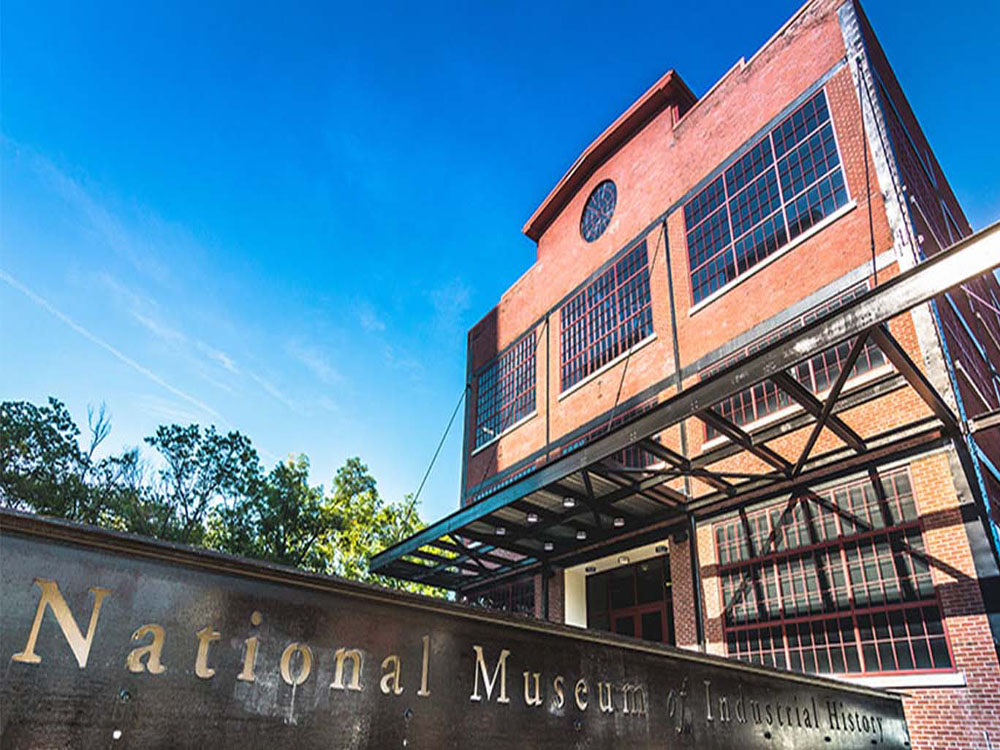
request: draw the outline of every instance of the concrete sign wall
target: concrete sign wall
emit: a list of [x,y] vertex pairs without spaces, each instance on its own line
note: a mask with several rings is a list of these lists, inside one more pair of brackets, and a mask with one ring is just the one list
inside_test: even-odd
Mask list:
[[591,632],[507,617],[249,561],[8,513],[0,513],[0,659],[4,664],[0,694],[0,747],[175,748],[452,748],[908,748],[901,701],[888,694]]

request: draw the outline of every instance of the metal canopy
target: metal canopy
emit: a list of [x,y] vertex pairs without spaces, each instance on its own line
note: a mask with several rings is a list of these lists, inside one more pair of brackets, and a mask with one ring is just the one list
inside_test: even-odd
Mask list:
[[[1000,267],[1000,224],[995,224],[752,355],[667,398],[637,416],[549,462],[376,555],[370,562],[372,572],[463,592],[574,557],[614,540],[667,528],[692,516],[700,519],[844,474],[983,426],[971,419],[963,423],[890,332],[886,322],[956,287]],[[783,420],[749,433],[711,407],[762,381],[770,381],[802,409]],[[862,436],[837,415],[863,401],[908,386],[927,406],[926,416],[906,424]],[[851,342],[847,359],[825,399],[821,400],[787,373],[792,367],[844,342]],[[688,420],[703,423],[727,439],[722,445],[687,458],[661,438]],[[846,395],[843,390],[853,366],[869,338],[877,345],[896,371]],[[805,444],[793,455],[785,455],[768,443],[811,425]],[[813,450],[824,429],[836,435],[841,445],[820,454]],[[645,457],[638,467],[625,465],[622,458],[629,449]],[[738,471],[731,471],[734,456],[747,457]],[[992,424],[995,414],[978,417]]]

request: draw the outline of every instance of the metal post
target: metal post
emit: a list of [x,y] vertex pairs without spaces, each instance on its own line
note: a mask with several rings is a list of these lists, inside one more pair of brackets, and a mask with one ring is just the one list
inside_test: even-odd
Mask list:
[[694,514],[688,514],[689,525],[688,536],[694,604],[696,631],[696,638],[699,649],[704,652],[706,648],[705,630],[701,591],[700,571],[696,537],[697,526]]

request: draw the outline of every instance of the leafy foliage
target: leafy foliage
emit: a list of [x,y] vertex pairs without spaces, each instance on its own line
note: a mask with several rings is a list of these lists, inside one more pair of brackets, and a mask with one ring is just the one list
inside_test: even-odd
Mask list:
[[342,527],[337,535],[319,544],[329,561],[329,572],[346,578],[372,582],[385,586],[425,593],[433,592],[431,588],[371,574],[368,569],[368,561],[371,556],[422,528],[423,524],[415,511],[412,499],[409,495],[400,503],[386,503],[378,493],[376,482],[359,458],[350,458],[337,472],[328,502],[332,513],[341,519]]
[[410,497],[399,503],[386,502],[379,494],[375,479],[359,458],[351,458],[337,471],[330,494],[309,482],[309,459],[303,455],[280,462],[266,474],[250,439],[237,432],[220,433],[213,427],[164,425],[144,441],[155,453],[153,471],[136,447],[98,460],[94,454],[111,429],[105,408],[89,412],[89,438],[87,450],[80,448],[80,431],[65,406],[52,397],[46,406],[14,401],[0,403],[0,506],[49,515],[180,543],[199,545],[229,553],[424,593],[439,593],[432,589],[369,574],[368,558],[424,526]]
[[166,465],[158,473],[158,495],[169,509],[157,536],[184,543],[201,543],[205,530],[206,517],[211,509],[220,505],[234,507],[256,490],[260,481],[261,468],[258,456],[249,439],[235,431],[221,436],[213,426],[204,431],[197,425],[181,426],[175,424],[159,427],[153,436],[144,441],[159,452]]
[[209,546],[222,551],[325,572],[328,566],[320,541],[338,537],[342,522],[325,500],[322,488],[310,486],[308,479],[309,463],[305,455],[276,465],[266,477],[256,480],[251,492],[244,493],[232,506],[217,504],[209,515],[207,539]]

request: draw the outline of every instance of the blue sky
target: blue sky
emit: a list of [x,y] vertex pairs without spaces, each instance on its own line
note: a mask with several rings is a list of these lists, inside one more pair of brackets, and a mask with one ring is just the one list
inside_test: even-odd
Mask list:
[[[797,7],[797,2],[390,4],[172,2],[160,3],[5,0],[2,9],[2,223],[0,227],[0,397],[41,402],[50,394],[60,397],[83,424],[88,404],[107,403],[114,421],[109,451],[136,444],[162,422],[194,422],[238,429],[253,439],[267,464],[301,451],[311,457],[314,482],[326,484],[347,456],[362,456],[391,500],[416,489],[463,385],[465,333],[534,260],[534,245],[518,230],[580,151],[664,71],[673,67],[700,95],[742,55],[750,56]],[[955,0],[944,14],[938,2],[885,0],[865,8],[975,228],[1000,217],[1000,156],[995,131],[1000,112],[994,75],[1000,17],[993,2]],[[422,496],[423,516],[433,520],[456,507],[459,481],[459,429],[454,429]]]

